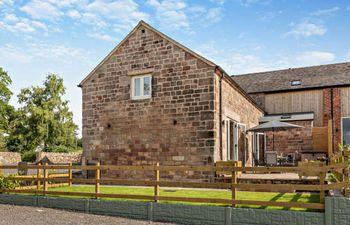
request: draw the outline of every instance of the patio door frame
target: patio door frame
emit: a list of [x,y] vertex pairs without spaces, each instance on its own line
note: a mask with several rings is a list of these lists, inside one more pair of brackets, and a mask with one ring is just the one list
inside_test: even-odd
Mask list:
[[[246,134],[246,125],[242,123],[240,123],[230,118],[229,118],[227,119],[226,120],[226,145],[227,161],[231,160],[238,161],[239,157],[239,128],[241,128],[245,136]],[[243,164],[244,166],[247,157],[246,148],[246,140],[244,137],[244,160]]]
[[[260,148],[260,140],[259,136],[263,136],[264,137],[264,141],[263,152],[262,156],[264,157],[266,150],[267,145],[266,144],[267,138],[265,133],[259,132],[254,132],[253,135],[253,155],[254,159],[256,159],[259,163],[260,157],[260,153],[261,149]],[[255,165],[255,160],[253,160],[253,164]]]

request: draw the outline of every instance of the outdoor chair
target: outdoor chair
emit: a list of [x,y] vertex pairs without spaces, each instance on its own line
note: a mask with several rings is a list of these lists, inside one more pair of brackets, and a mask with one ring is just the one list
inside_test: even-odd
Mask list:
[[277,153],[273,151],[266,151],[266,158],[265,156],[266,160],[266,165],[269,166],[273,166],[277,165]]

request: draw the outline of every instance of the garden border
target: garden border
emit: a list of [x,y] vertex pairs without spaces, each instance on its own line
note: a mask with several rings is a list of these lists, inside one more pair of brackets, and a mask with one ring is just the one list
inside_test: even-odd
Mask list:
[[[82,198],[72,198],[8,194],[0,194],[0,204],[7,204],[31,206],[52,208],[77,211],[85,213],[123,217],[146,220],[177,223],[182,224],[209,225],[316,225],[322,225],[349,224],[350,212],[350,199],[341,197],[326,197],[326,212],[304,212],[285,210],[273,210],[211,206],[179,204],[148,202],[143,202],[115,200],[105,200]],[[345,221],[345,223],[339,223],[339,221]]]

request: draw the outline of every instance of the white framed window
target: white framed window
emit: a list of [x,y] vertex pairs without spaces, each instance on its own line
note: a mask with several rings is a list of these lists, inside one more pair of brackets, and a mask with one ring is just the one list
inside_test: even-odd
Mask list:
[[140,99],[144,99],[151,98],[152,94],[152,76],[149,74],[145,75],[143,75],[133,76],[131,79],[131,98],[135,100]]
[[342,120],[342,144],[345,145],[350,145],[350,117],[343,117]]

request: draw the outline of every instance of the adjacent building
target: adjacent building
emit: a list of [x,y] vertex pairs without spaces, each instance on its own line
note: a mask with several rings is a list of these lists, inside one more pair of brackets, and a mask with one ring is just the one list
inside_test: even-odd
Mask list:
[[[304,129],[282,132],[277,137],[277,145],[280,151],[290,153],[297,151],[305,155],[310,154],[328,153],[327,145],[333,146],[333,150],[338,149],[338,144],[350,144],[350,63],[333,64],[308,67],[256,73],[233,76],[234,80],[264,109],[266,113],[265,117],[261,118],[261,122],[267,121],[271,119],[296,123],[305,127]],[[332,136],[332,140],[325,136],[317,137],[318,133],[328,126],[329,121],[331,121]],[[267,142],[267,150],[270,150],[271,143]],[[333,141],[329,144],[327,140]]]

